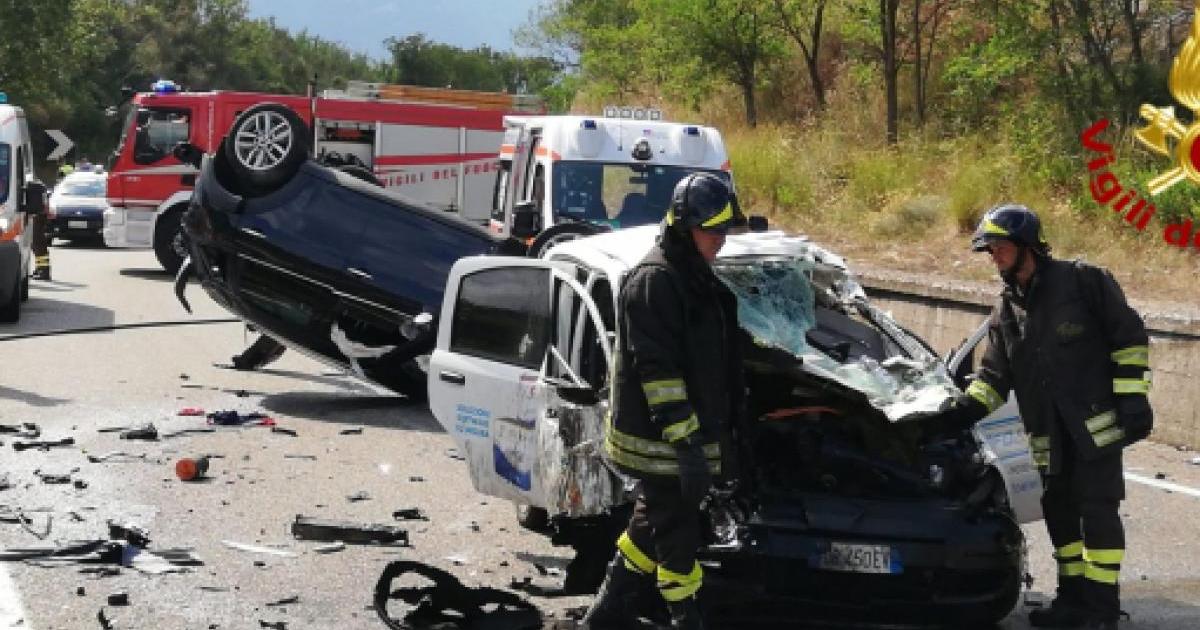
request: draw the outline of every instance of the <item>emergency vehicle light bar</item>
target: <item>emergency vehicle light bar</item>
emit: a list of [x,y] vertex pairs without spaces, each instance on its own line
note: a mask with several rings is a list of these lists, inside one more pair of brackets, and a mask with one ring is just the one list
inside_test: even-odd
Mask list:
[[656,108],[649,108],[622,106],[614,106],[610,105],[603,108],[603,116],[606,118],[618,118],[640,120],[658,121],[662,120],[662,111]]

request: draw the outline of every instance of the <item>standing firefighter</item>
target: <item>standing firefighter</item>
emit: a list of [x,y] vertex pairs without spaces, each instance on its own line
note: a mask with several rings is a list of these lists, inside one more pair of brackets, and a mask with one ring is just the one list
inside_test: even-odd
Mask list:
[[[35,215],[31,228],[33,233],[31,247],[35,257],[35,268],[31,278],[38,280],[51,281],[50,255],[48,247],[50,239],[47,235],[47,224],[49,220],[45,212]],[[62,183],[63,179],[74,171],[74,167],[68,164],[63,164],[58,171],[58,184]]]
[[1011,388],[1015,392],[1034,458],[1044,478],[1043,510],[1059,571],[1057,594],[1050,608],[1031,611],[1030,622],[1036,627],[1115,629],[1120,612],[1118,578],[1125,547],[1124,532],[1117,508],[1124,495],[1122,448],[1149,435],[1153,417],[1147,398],[1150,385],[1147,335],[1142,319],[1128,304],[1111,272],[1091,265],[1052,259],[1037,216],[1023,205],[1000,205],[986,212],[973,237],[974,251],[988,251],[1006,286],[991,316],[989,347],[969,388],[964,420],[977,420],[1001,405]]
[[676,186],[657,246],[630,272],[621,289],[612,409],[605,445],[606,455],[621,471],[640,480],[640,491],[628,529],[618,538],[617,549],[598,597],[581,624],[592,630],[634,627],[630,604],[640,590],[653,582],[669,608],[673,629],[703,629],[697,598],[703,575],[695,556],[701,543],[700,505],[721,465],[720,438],[741,407],[743,387],[739,357],[735,298],[714,275],[710,265],[723,245],[727,229],[742,218],[734,197],[724,182],[712,174],[692,174]]

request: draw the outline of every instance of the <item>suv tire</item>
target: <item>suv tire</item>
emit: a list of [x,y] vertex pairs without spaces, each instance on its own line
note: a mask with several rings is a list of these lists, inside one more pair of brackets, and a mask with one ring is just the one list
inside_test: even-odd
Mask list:
[[278,103],[263,103],[250,108],[237,117],[223,144],[224,156],[232,168],[237,178],[248,184],[246,188],[247,196],[260,196],[274,191],[291,178],[311,153],[307,126],[292,109]]

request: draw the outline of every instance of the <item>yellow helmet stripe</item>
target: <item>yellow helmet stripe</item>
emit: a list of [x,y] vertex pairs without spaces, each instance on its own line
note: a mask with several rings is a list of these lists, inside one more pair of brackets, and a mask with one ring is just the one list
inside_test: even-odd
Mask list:
[[732,203],[727,203],[727,205],[716,215],[701,224],[701,228],[709,228],[717,226],[733,219],[733,210]]
[[989,219],[985,219],[983,223],[983,229],[985,234],[990,234],[1004,236],[1010,236],[1009,232]]

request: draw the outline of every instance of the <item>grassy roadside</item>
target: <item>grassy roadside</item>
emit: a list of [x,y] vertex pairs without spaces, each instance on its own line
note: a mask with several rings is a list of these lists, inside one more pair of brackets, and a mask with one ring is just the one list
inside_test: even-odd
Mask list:
[[[969,235],[982,211],[1001,200],[1025,203],[1041,214],[1056,257],[1080,257],[1111,269],[1134,299],[1200,305],[1200,249],[1185,251],[1167,244],[1162,237],[1166,221],[1157,217],[1140,233],[1115,213],[1094,203],[1088,192],[1087,156],[1037,156],[1049,143],[1036,142],[1036,123],[1016,118],[1018,127],[999,126],[956,137],[909,135],[896,147],[887,148],[877,106],[834,101],[827,116],[806,125],[722,126],[740,192],[751,212],[768,216],[774,225],[809,235],[856,263],[968,280],[996,282],[995,272],[986,256],[969,251]],[[1120,180],[1144,191],[1147,174],[1127,168]],[[1154,200],[1163,206],[1191,201],[1177,194],[1175,199]],[[1123,142],[1117,156],[1135,149],[1130,142]],[[1056,179],[1069,185],[1050,185]]]

